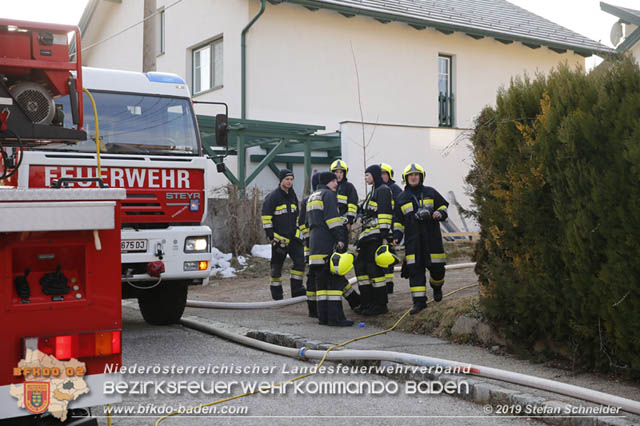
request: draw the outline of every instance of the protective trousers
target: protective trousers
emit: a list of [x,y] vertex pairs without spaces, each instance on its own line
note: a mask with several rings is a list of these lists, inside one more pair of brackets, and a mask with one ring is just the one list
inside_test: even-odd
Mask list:
[[424,251],[421,244],[417,244],[416,253],[413,257],[407,256],[409,260],[407,265],[409,274],[409,282],[413,303],[426,303],[427,294],[426,283],[426,270],[429,269],[429,280],[431,288],[441,288],[445,280],[445,264],[441,263],[435,263],[427,262],[429,254]]
[[342,306],[343,288],[344,290],[346,278],[331,273],[327,264],[323,265],[310,265],[315,272],[317,288],[317,313],[320,324],[331,325],[335,325],[346,320]]
[[393,281],[394,277],[394,266],[392,265],[385,270],[386,288],[388,294],[392,294],[394,291],[394,285]]
[[317,307],[317,297],[316,274],[316,270],[310,267],[307,276],[307,280],[306,293],[308,309],[308,316],[312,318],[318,318]]
[[386,307],[388,301],[387,294],[387,289],[385,281],[385,270],[375,263],[375,252],[380,243],[374,239],[373,241],[361,242],[358,255],[354,265],[360,291],[361,306],[365,309],[374,305]]
[[291,276],[290,282],[291,290],[291,297],[301,296],[305,295],[305,290],[302,282],[304,274],[304,250],[302,242],[297,239],[291,239],[290,243],[285,248],[278,245],[272,246],[270,285],[271,295],[274,300],[280,300],[283,298],[282,277],[282,267],[287,255],[292,259],[293,265],[290,272]]

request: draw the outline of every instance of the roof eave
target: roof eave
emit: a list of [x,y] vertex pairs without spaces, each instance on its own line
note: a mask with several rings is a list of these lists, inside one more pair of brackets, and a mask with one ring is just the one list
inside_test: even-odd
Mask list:
[[560,41],[541,39],[497,31],[493,31],[480,28],[426,19],[422,19],[398,14],[379,11],[366,8],[357,8],[333,3],[329,0],[318,1],[314,0],[269,0],[275,3],[287,2],[304,6],[311,10],[324,9],[332,10],[345,15],[358,15],[365,16],[380,20],[389,20],[405,23],[417,29],[428,27],[445,32],[454,31],[464,33],[473,37],[492,37],[500,41],[504,40],[515,41],[532,45],[543,45],[559,53],[563,50],[571,50],[580,55],[586,57],[596,54],[603,55],[615,54],[616,50],[604,46],[600,48],[590,48]]
[[635,25],[640,27],[640,18],[637,16],[623,9],[613,5],[604,2],[600,2],[600,7],[603,11],[618,17],[627,22]]
[[99,0],[90,0],[87,4],[79,21],[78,26],[80,29],[81,34],[84,34],[97,8]]

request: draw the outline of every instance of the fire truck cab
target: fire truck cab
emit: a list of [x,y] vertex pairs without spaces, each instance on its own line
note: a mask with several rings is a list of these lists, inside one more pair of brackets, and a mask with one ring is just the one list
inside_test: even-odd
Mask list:
[[[143,317],[148,323],[160,325],[178,322],[184,310],[189,285],[206,285],[210,274],[211,228],[202,224],[207,210],[206,183],[207,160],[203,155],[197,124],[188,88],[178,75],[153,72],[144,73],[84,67],[82,71],[83,85],[94,98],[98,117],[97,127],[91,100],[84,94],[84,128],[88,135],[87,140],[72,144],[52,141],[26,150],[18,174],[7,184],[22,188],[49,188],[54,180],[99,177],[108,187],[126,189],[126,199],[119,202],[121,229],[121,272],[123,298],[137,298]],[[68,96],[55,99],[56,107],[64,112],[65,127],[70,127],[72,118]],[[98,186],[93,182],[80,181],[67,183],[71,188],[90,188]],[[101,176],[97,176],[96,140],[100,142]]]

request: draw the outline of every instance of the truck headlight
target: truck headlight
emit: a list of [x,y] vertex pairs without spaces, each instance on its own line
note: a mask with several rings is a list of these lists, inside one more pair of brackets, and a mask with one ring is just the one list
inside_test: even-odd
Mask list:
[[210,250],[209,239],[208,235],[204,237],[190,237],[186,238],[185,242],[184,251],[186,253],[192,253],[209,252]]

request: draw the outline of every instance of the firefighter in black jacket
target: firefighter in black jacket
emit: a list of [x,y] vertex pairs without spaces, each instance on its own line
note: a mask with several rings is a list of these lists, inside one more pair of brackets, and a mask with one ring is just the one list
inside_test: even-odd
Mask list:
[[382,244],[387,244],[391,237],[393,213],[393,199],[391,189],[382,182],[380,165],[372,165],[365,170],[365,179],[368,185],[373,185],[373,188],[364,201],[360,209],[360,215],[362,222],[362,228],[358,240],[358,255],[355,263],[355,267],[361,298],[361,307],[356,312],[371,316],[387,313],[387,291],[385,281],[385,270],[377,265],[375,261],[376,251]]
[[[309,317],[317,317],[316,296],[316,277],[314,269],[310,268],[307,277],[307,301],[309,312]],[[308,264],[309,248],[309,225],[306,214],[308,199],[301,204],[299,220],[299,226],[305,245],[305,260]],[[344,285],[342,294],[349,304],[352,310],[358,308],[360,304],[360,295],[348,281],[344,279]],[[312,178],[312,188],[315,193],[319,184],[319,173],[315,173]]]
[[[382,162],[380,166],[382,170],[382,179],[385,184],[391,189],[393,196],[394,206],[394,210],[397,202],[398,197],[402,191],[399,185],[397,185],[393,179],[394,172],[391,166]],[[392,294],[394,290],[394,285],[393,281],[394,277],[394,266],[390,266],[385,272],[386,283],[387,293]]]
[[358,195],[356,189],[352,183],[348,182],[347,178],[348,166],[343,160],[335,160],[330,167],[330,171],[336,174],[338,182],[337,196],[340,215],[347,218],[347,230],[349,233],[351,226],[356,219],[357,213]]
[[273,191],[265,198],[262,209],[262,222],[268,239],[272,246],[270,285],[271,295],[274,300],[279,300],[283,298],[282,280],[281,275],[283,263],[288,253],[294,264],[290,272],[291,276],[291,293],[292,297],[305,295],[305,290],[302,283],[304,272],[304,252],[297,221],[298,217],[298,199],[292,187],[294,178],[293,173],[287,169],[282,169],[279,175],[280,183],[278,188]]
[[319,323],[334,326],[353,326],[353,321],[346,319],[342,306],[342,298],[346,280],[343,276],[335,275],[330,272],[328,261],[333,252],[347,252],[347,234],[343,219],[339,214],[336,194],[337,184],[337,178],[333,172],[322,172],[319,176],[319,184],[317,189],[308,199],[306,216],[310,231],[310,268],[314,270],[317,284],[317,311]]
[[[315,270],[308,268],[307,278],[306,293],[308,309],[308,317],[317,318],[317,307]],[[309,260],[309,234],[310,236],[306,212],[307,199],[302,201],[300,208],[300,212],[298,220],[299,228],[304,245],[304,253],[305,263],[308,264]],[[319,172],[312,175],[312,190],[315,192],[319,183]]]
[[394,241],[397,245],[404,235],[405,243],[405,260],[413,302],[412,315],[418,313],[426,307],[426,268],[430,274],[430,284],[434,293],[434,300],[439,302],[442,298],[442,287],[444,283],[446,256],[444,251],[440,227],[440,221],[446,220],[448,203],[434,188],[424,185],[426,174],[423,168],[415,162],[405,168],[403,174],[406,189],[399,195],[394,217]]

